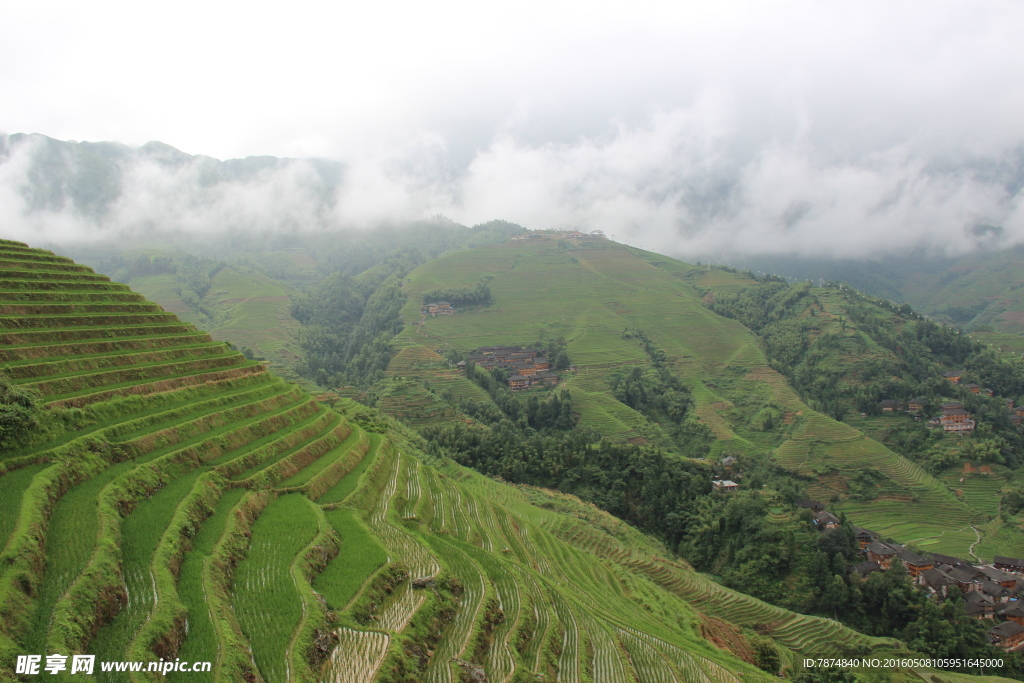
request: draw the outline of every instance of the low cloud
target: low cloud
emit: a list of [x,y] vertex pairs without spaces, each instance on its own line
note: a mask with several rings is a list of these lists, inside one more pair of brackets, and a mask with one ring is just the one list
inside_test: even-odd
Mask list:
[[708,93],[691,106],[657,111],[640,124],[612,123],[604,132],[571,142],[531,144],[516,136],[517,123],[508,125],[461,166],[453,162],[447,141],[438,134],[418,134],[408,143],[382,153],[343,161],[251,159],[227,162],[178,153],[156,154],[150,149],[128,150],[117,163],[118,187],[98,211],[90,211],[71,189],[45,206],[35,202],[41,172],[81,180],[81,161],[62,148],[71,162],[53,165],[53,141],[37,138],[11,143],[0,167],[0,216],[7,236],[35,243],[59,243],[117,236],[141,238],[151,234],[226,235],[242,232],[274,234],[370,227],[381,223],[421,219],[439,213],[469,225],[501,217],[533,229],[600,229],[622,241],[688,257],[729,254],[779,254],[865,258],[916,250],[947,254],[1015,245],[1024,241],[1024,147],[1008,145],[980,153],[938,148],[912,141],[869,149],[825,153],[800,133],[750,144],[737,103],[722,93]]

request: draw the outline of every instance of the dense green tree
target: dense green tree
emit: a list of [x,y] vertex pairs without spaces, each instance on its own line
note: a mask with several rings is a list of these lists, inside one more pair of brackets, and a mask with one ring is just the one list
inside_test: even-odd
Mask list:
[[0,375],[0,447],[8,447],[28,434],[39,425],[34,395],[29,391],[12,384],[4,377]]

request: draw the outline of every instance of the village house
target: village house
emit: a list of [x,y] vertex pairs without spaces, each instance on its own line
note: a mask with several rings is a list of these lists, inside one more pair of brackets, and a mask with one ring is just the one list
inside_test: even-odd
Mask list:
[[1007,650],[1013,649],[1021,643],[1024,639],[1024,626],[1014,621],[1006,621],[989,629],[988,631],[990,642]]
[[917,397],[909,400],[906,408],[908,412],[921,412],[925,409],[925,405],[928,399],[924,397]]
[[1001,616],[1008,620],[1024,625],[1024,607],[1019,599],[1006,605],[1000,613]]
[[932,553],[932,558],[937,567],[941,567],[950,568],[962,565],[970,566],[968,563],[958,558],[937,553]]
[[981,579],[979,592],[983,593],[992,599],[995,603],[1000,604],[1006,603],[1016,591],[1016,589],[1007,588],[997,583],[985,579]]
[[1024,573],[1024,560],[996,555],[994,558],[993,564],[996,569],[1006,572],[1017,574]]
[[878,534],[866,529],[854,526],[853,529],[855,533],[855,536],[861,550],[863,550],[874,541],[878,540]]
[[432,316],[441,315],[454,315],[455,310],[450,303],[451,302],[442,301],[425,304],[421,312]]
[[981,586],[980,575],[975,567],[967,566],[960,566],[946,570],[946,574],[954,580],[964,594],[980,590]]
[[731,472],[738,466],[738,459],[732,455],[728,455],[720,459],[721,464],[724,469]]
[[946,379],[955,384],[959,383],[962,376],[962,371],[950,371],[943,374]]
[[963,407],[956,402],[952,402],[943,405],[940,421],[943,430],[949,432],[958,432],[973,431],[975,427],[975,421],[971,419],[970,413]]
[[711,482],[714,489],[722,491],[734,491],[739,489],[739,485],[731,480],[716,480]]
[[889,399],[887,399],[880,402],[881,408],[883,412],[894,412],[903,410],[903,405],[900,401]]
[[822,510],[814,515],[814,521],[818,528],[821,530],[836,528],[842,523],[836,516],[829,512]]
[[980,567],[978,569],[985,577],[989,581],[996,583],[1005,588],[1010,589],[1015,589],[1017,585],[1017,577],[994,567]]
[[968,594],[965,598],[964,612],[969,616],[976,618],[993,619],[996,611],[996,605],[992,598],[979,591]]
[[934,562],[926,557],[916,554],[897,544],[891,544],[896,550],[896,555],[904,563],[910,576],[915,578],[924,571],[934,568]]
[[883,569],[881,567],[878,563],[868,560],[854,565],[850,566],[850,572],[858,574],[861,578],[865,578],[872,573]]
[[937,568],[933,568],[922,571],[917,578],[918,584],[927,588],[930,592],[940,594],[944,599],[950,586],[956,585],[956,581],[947,575],[942,569]]
[[520,375],[514,375],[508,378],[509,387],[514,391],[524,390],[530,387],[530,381],[527,377]]
[[809,509],[815,513],[819,512],[825,509],[824,503],[814,500],[805,499],[795,500],[795,504],[800,507]]
[[975,383],[969,383],[964,386],[972,393],[976,394],[980,393],[982,387]]
[[896,556],[896,550],[891,545],[881,541],[875,541],[867,546],[865,550],[868,559],[875,562],[885,570],[889,569],[891,562]]

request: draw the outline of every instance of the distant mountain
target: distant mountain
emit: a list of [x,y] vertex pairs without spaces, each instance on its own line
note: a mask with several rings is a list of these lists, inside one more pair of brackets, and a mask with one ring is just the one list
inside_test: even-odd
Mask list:
[[1000,251],[981,251],[962,256],[946,257],[921,254],[910,254],[871,260],[818,259],[793,256],[760,256],[739,260],[737,265],[757,271],[773,273],[800,280],[844,282],[864,292],[900,303],[908,303],[919,311],[938,320],[958,325],[970,330],[992,326],[996,331],[1017,334],[1024,331],[1024,245]]
[[212,188],[224,184],[253,182],[268,174],[301,164],[310,171],[304,182],[312,187],[325,208],[330,206],[344,172],[343,163],[324,159],[295,159],[266,156],[252,156],[241,159],[219,160],[208,156],[188,154],[162,142],[152,141],[136,148],[117,142],[83,142],[58,140],[39,134],[0,134],[0,165],[24,154],[23,161],[27,166],[24,176],[27,181],[21,191],[31,211],[71,211],[89,217],[102,217],[124,193],[126,176],[144,165],[170,172],[187,171],[197,188]]

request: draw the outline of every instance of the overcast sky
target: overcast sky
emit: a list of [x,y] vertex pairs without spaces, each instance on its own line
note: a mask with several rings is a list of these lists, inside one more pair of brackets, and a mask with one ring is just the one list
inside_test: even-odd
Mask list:
[[1024,31],[1024,3],[916,1],[705,2],[338,3],[291,2],[270,8],[256,3],[5,3],[0,56],[0,132],[39,132],[58,139],[119,141],[134,145],[158,139],[187,152],[225,158],[264,155],[335,158],[350,164],[337,215],[351,221],[442,213],[467,224],[501,217],[532,228],[597,227],[652,248],[693,254],[725,249],[861,255],[924,243],[955,250],[979,223],[1003,228],[999,244],[1024,241],[1024,64],[1018,42]]

